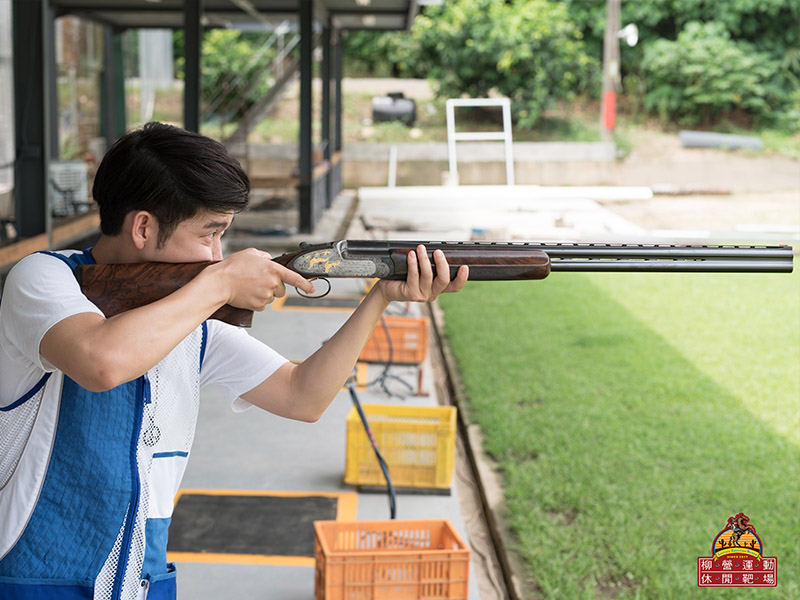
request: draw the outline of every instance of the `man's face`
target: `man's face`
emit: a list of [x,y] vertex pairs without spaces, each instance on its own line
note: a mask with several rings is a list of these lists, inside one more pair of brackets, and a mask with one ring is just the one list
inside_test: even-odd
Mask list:
[[184,262],[217,261],[222,259],[221,238],[233,220],[234,213],[203,212],[179,224],[164,245],[156,249],[150,260],[162,262]]

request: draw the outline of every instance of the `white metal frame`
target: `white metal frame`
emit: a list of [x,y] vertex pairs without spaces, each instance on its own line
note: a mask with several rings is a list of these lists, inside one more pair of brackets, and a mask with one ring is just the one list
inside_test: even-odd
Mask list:
[[[507,185],[514,185],[514,170],[511,117],[510,110],[510,100],[506,98],[498,98],[496,99],[447,99],[446,104],[446,112],[448,140],[449,169],[450,173],[457,176],[457,166],[456,141],[503,141],[505,146],[505,154]],[[498,106],[502,108],[503,122],[503,130],[491,132],[455,132],[455,107],[486,107],[488,106]]]

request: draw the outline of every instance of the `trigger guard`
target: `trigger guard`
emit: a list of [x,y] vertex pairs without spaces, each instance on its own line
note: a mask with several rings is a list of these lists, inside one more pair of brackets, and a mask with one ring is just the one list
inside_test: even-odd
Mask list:
[[315,278],[311,281],[323,281],[328,285],[327,289],[324,293],[316,295],[310,295],[305,293],[299,288],[295,288],[299,296],[304,298],[311,299],[318,299],[322,298],[326,296],[331,292],[332,286],[330,282],[327,278],[321,277],[323,278]]

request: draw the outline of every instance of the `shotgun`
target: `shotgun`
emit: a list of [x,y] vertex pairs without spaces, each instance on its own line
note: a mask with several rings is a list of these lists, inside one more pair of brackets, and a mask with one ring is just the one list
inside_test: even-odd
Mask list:
[[[793,250],[790,246],[686,245],[606,244],[600,243],[463,242],[431,242],[368,240],[341,240],[317,245],[301,244],[300,250],[275,257],[275,261],[308,279],[353,278],[405,279],[407,275],[406,255],[421,243],[425,245],[429,258],[437,248],[445,253],[453,278],[460,265],[470,266],[470,281],[530,280],[544,279],[552,272],[656,272],[791,273],[793,269]],[[75,274],[85,295],[109,317],[165,297],[195,277],[209,262],[190,263],[147,263],[84,265],[76,267]],[[210,317],[239,326],[251,326],[253,312],[226,305]]]

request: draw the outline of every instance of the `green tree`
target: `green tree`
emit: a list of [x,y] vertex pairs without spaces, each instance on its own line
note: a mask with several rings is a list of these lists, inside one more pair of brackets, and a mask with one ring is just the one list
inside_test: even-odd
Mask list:
[[[238,116],[266,92],[273,83],[270,72],[264,69],[264,65],[269,65],[276,55],[275,49],[265,44],[269,36],[226,29],[212,29],[204,34],[202,44],[202,95],[205,109],[209,114],[228,117]],[[176,78],[184,78],[184,36],[182,31],[177,31],[173,36]]]
[[752,44],[742,41],[734,41],[722,22],[689,22],[675,41],[661,39],[651,44],[645,51],[641,66],[647,80],[647,91],[643,99],[645,108],[662,116],[688,126],[716,121],[723,114],[736,110],[745,111],[762,120],[766,120],[781,96],[781,89],[775,82],[780,66],[765,53],[756,51]]
[[[775,123],[796,121],[797,104],[794,93],[800,85],[800,3],[796,0],[727,0],[723,3],[700,0],[623,0],[622,5],[621,24],[634,23],[639,27],[639,43],[636,47],[622,52],[622,71],[626,92],[641,92],[648,89],[648,104],[663,114],[666,105],[673,104],[674,100],[667,100],[667,96],[674,98],[682,95],[680,90],[664,91],[663,69],[653,68],[654,54],[659,54],[667,47],[660,44],[661,40],[676,42],[689,23],[718,23],[713,28],[704,30],[709,34],[725,30],[725,47],[735,55],[734,47],[755,51],[761,59],[769,61],[772,73],[768,78]],[[566,4],[570,17],[583,32],[592,55],[601,56],[605,24],[605,0],[559,0]],[[698,121],[708,116],[708,102],[696,103],[702,114],[688,115],[688,121]],[[760,119],[765,118],[754,105],[745,108]],[[696,31],[689,36],[692,44],[699,44]],[[649,65],[647,72],[642,71],[646,53]],[[658,101],[654,100],[653,90],[657,88]],[[660,50],[652,50],[652,46],[660,46]],[[684,110],[692,110],[691,106],[684,106]],[[656,80],[649,79],[659,73]],[[758,80],[767,85],[759,75]]]
[[597,61],[585,52],[582,34],[571,22],[565,5],[544,0],[531,0],[509,4],[501,0],[451,0],[441,7],[429,10],[415,20],[412,33],[420,45],[419,65],[429,69],[429,75],[438,85],[438,95],[449,97],[486,97],[493,90],[511,99],[514,116],[520,127],[532,127],[556,99],[568,99],[597,83]]
[[419,66],[419,45],[406,31],[398,32],[355,31],[346,33],[343,37],[344,59],[344,66],[347,76],[398,77],[426,77],[427,71]]

